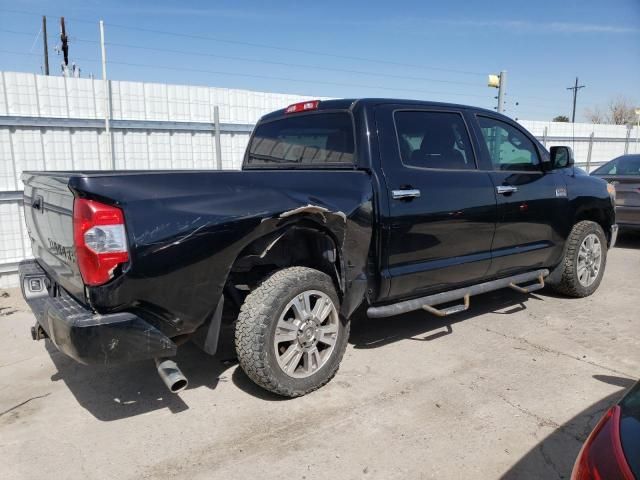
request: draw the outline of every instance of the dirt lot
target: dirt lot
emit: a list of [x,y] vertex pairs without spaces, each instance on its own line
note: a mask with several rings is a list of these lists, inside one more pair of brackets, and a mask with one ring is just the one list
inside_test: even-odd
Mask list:
[[626,237],[610,254],[606,274],[600,290],[590,298],[579,300],[560,298],[548,292],[526,296],[508,290],[473,298],[470,311],[444,321],[420,313],[384,320],[355,319],[349,348],[338,375],[326,388],[300,399],[284,400],[257,389],[234,363],[224,364],[187,345],[177,357],[191,384],[179,397],[167,392],[150,361],[113,369],[89,368],[74,363],[44,343],[31,341],[28,331],[34,320],[15,290],[0,298],[0,478],[128,479],[177,477],[234,479],[263,478],[313,479],[390,478],[567,478],[581,444],[601,413],[640,375],[640,319],[637,311],[640,274],[640,237]]

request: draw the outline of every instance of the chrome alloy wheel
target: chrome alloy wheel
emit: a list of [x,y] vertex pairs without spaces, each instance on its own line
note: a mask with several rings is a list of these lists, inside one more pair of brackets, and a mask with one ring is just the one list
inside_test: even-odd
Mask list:
[[602,246],[599,238],[596,234],[592,233],[585,237],[581,244],[578,252],[577,267],[577,272],[578,280],[582,286],[587,287],[591,286],[597,278],[602,265]]
[[278,364],[284,373],[291,377],[298,378],[305,378],[315,373],[328,361],[335,347],[339,328],[339,315],[333,302],[327,294],[316,290],[309,290],[299,294],[286,305],[277,323],[274,338],[274,348]]

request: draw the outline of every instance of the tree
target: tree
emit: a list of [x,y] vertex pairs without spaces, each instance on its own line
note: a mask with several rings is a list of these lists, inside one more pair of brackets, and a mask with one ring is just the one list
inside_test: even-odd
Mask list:
[[567,116],[563,115],[558,115],[551,120],[554,122],[569,122],[569,118]]
[[601,108],[597,106],[595,107],[586,109],[584,114],[586,118],[590,123],[597,124],[606,123],[605,115],[602,112]]
[[634,104],[627,98],[623,96],[619,96],[609,101],[604,111],[598,106],[591,108],[585,109],[585,116],[589,122],[597,124],[604,123],[619,125],[626,125],[633,124],[636,118]]
[[610,101],[608,107],[608,122],[617,125],[626,125],[634,123],[635,119],[635,109],[631,101],[624,97],[620,96]]

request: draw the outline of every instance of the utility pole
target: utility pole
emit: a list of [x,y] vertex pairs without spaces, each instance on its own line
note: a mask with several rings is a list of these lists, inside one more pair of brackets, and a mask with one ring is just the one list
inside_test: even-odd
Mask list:
[[507,72],[503,70],[499,75],[492,74],[488,76],[488,87],[498,88],[498,94],[497,98],[498,102],[496,110],[501,114],[504,110],[504,97],[506,94],[506,88]]
[[498,107],[497,109],[498,113],[503,113],[504,109],[504,98],[506,90],[506,79],[507,81],[506,75],[507,71],[502,70],[499,77],[500,83],[499,81],[498,100]]
[[44,58],[44,71],[45,75],[49,76],[49,69],[48,50],[47,27],[46,20],[46,16],[42,16],[42,32],[43,36]]
[[576,77],[575,81],[575,85],[572,87],[567,87],[567,90],[572,90],[573,92],[573,102],[572,119],[572,123],[575,123],[576,104],[577,100],[577,94],[579,89],[584,88],[585,88],[585,85],[578,85],[578,77]]
[[68,42],[68,38],[66,34],[65,23],[64,17],[60,17],[61,33],[60,37],[61,41],[61,47],[63,54],[63,72],[66,77],[68,68],[68,49],[69,51]]
[[113,141],[110,129],[111,106],[110,103],[110,84],[107,79],[106,62],[106,54],[104,36],[104,23],[101,19],[99,22],[101,55],[102,61],[102,76],[104,88],[104,99],[105,103],[104,107],[105,117],[105,131],[108,148],[108,154],[111,161],[112,167],[115,171],[115,157],[113,153]]

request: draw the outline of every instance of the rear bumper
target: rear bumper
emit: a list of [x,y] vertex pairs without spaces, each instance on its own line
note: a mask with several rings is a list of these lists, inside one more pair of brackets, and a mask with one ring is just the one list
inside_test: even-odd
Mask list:
[[[108,365],[158,357],[167,357],[175,355],[177,347],[173,341],[153,326],[134,314],[126,312],[102,315],[94,312],[78,302],[60,287],[57,296],[50,295],[50,281],[45,272],[34,260],[21,262],[19,266],[20,283],[23,295],[34,314],[39,325],[59,350],[80,363]],[[43,283],[41,291],[37,291],[38,280]]]

